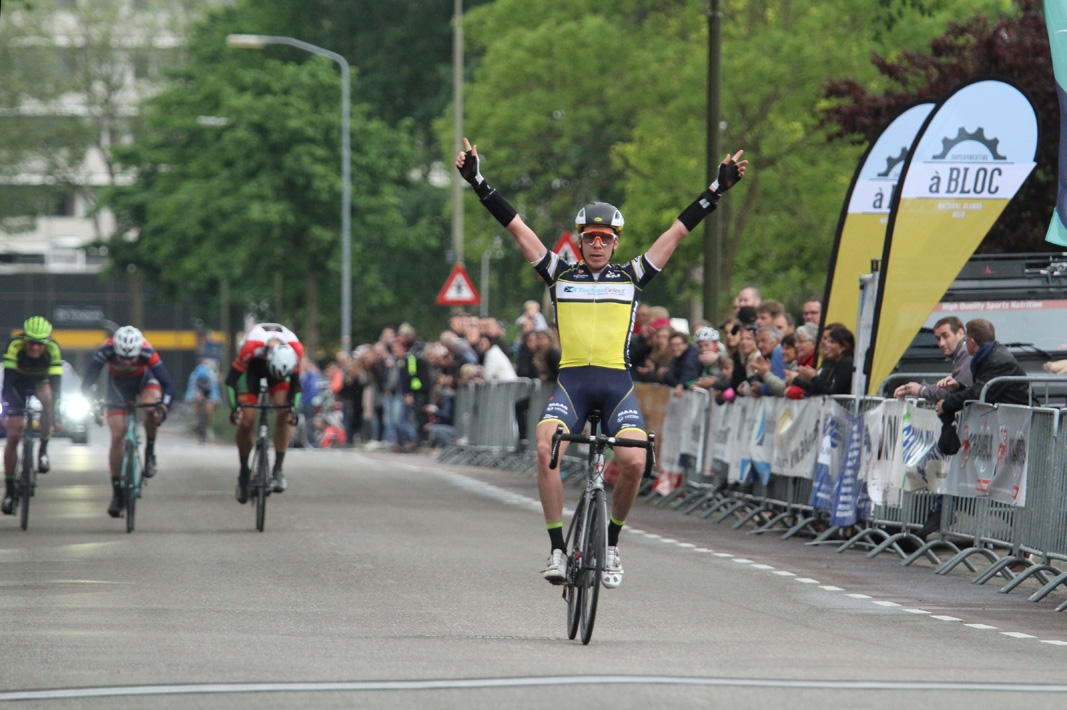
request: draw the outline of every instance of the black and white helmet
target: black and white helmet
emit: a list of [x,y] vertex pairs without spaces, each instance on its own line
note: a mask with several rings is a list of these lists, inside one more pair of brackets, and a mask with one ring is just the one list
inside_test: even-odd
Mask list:
[[144,337],[141,331],[135,327],[127,325],[121,327],[114,333],[113,340],[114,350],[117,356],[124,358],[135,358],[141,354]]
[[298,357],[296,352],[293,347],[286,343],[282,342],[278,342],[268,350],[266,358],[269,372],[272,378],[276,380],[284,380],[290,377],[295,370],[298,363]]
[[592,227],[607,227],[617,235],[621,234],[625,223],[620,211],[613,205],[602,202],[595,202],[582,207],[575,218],[576,231],[580,234]]

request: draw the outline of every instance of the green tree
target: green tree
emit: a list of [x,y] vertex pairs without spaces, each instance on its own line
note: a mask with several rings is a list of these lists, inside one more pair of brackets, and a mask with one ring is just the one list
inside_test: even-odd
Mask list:
[[[577,208],[591,199],[611,200],[622,208],[628,223],[619,255],[630,256],[647,247],[704,185],[705,82],[707,54],[706,3],[695,0],[628,0],[607,6],[590,0],[577,0],[562,6],[547,0],[499,0],[469,13],[466,32],[481,59],[467,93],[467,132],[484,153],[487,178],[503,191],[547,242],[570,227]],[[818,111],[825,102],[822,85],[831,76],[860,67],[862,81],[876,82],[878,74],[864,62],[872,50],[894,55],[901,47],[918,46],[943,30],[954,13],[976,4],[962,0],[881,0],[877,2],[778,0],[724,1],[723,98],[723,148],[744,148],[752,163],[749,175],[724,203],[725,268],[734,288],[749,281],[762,285],[766,293],[797,307],[807,294],[821,291],[836,223],[861,148],[842,142],[828,144]],[[699,233],[684,241],[667,272],[653,283],[645,298],[683,313],[688,299],[699,292],[702,260]],[[500,230],[469,195],[476,255]],[[515,299],[537,294],[535,276],[526,273]],[[1005,0],[985,0],[983,7],[1003,8]],[[441,136],[450,125],[444,117],[438,127]]]
[[52,213],[56,202],[73,195],[92,204],[97,186],[116,180],[110,148],[129,135],[138,97],[154,92],[164,69],[177,59],[181,33],[201,4],[188,0],[144,0],[135,8],[126,0],[84,0],[74,3],[51,0],[32,0],[4,5],[4,20],[0,25],[0,116],[0,178],[8,187],[0,193],[0,226],[8,230],[33,229],[35,215]]
[[[320,58],[299,63],[275,59],[271,53],[228,49],[224,34],[235,29],[228,11],[214,17],[190,36],[190,61],[176,77],[172,87],[143,105],[143,126],[136,141],[115,151],[121,165],[137,177],[133,185],[110,190],[106,202],[122,217],[123,237],[110,243],[117,267],[135,264],[173,292],[203,296],[215,293],[222,280],[232,284],[238,302],[282,302],[282,312],[268,315],[291,322],[315,352],[320,329],[338,333],[340,261],[340,96],[338,76],[332,63]],[[352,150],[354,298],[355,333],[367,338],[382,321],[420,315],[411,305],[413,298],[433,302],[420,272],[433,272],[434,228],[428,220],[409,221],[407,172],[414,159],[409,127],[394,129],[370,117],[367,105],[355,104],[352,113]],[[442,283],[447,272],[442,262],[439,275]]]
[[[941,100],[961,83],[983,76],[999,76],[1008,78],[1032,99],[1038,118],[1040,134],[1047,137],[1060,134],[1060,113],[1045,22],[1040,0],[1016,0],[1016,12],[1004,16],[978,12],[950,25],[947,31],[931,41],[925,52],[909,51],[894,59],[875,54],[871,61],[883,80],[873,85],[850,79],[836,79],[826,84],[825,95],[828,100],[822,111],[822,125],[832,128],[830,137],[839,142],[864,143],[873,139],[896,112],[917,100]],[[1058,141],[1045,139],[1039,143],[1035,170],[978,248],[978,253],[1006,253],[1050,250],[1044,239],[1056,200]]]

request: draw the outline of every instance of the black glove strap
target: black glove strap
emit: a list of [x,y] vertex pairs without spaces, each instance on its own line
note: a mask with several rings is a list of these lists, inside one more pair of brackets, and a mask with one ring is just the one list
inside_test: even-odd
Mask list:
[[694,230],[706,216],[715,210],[720,197],[718,194],[709,190],[704,190],[695,201],[683,210],[678,219],[686,228],[690,232]]

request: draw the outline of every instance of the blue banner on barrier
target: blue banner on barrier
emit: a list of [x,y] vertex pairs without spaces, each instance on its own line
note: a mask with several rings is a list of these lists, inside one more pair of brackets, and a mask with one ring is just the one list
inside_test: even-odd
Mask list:
[[864,434],[864,417],[847,414],[846,441],[843,466],[834,485],[834,495],[831,519],[831,524],[838,526],[850,526],[856,523],[859,515],[860,493],[859,476]]
[[822,421],[822,438],[814,478],[810,504],[817,510],[831,511],[833,504],[835,473],[841,469],[844,437],[847,433],[848,419],[848,412],[834,401],[828,400],[823,404]]

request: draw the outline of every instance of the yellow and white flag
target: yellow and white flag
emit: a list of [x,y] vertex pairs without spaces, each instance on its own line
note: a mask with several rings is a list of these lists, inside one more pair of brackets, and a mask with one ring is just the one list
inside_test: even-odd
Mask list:
[[929,117],[905,166],[887,233],[871,344],[868,392],[876,392],[965,264],[1034,168],[1038,134],[1037,118],[1029,99],[1015,87],[1003,81],[982,79],[957,88]]
[[842,322],[856,333],[859,307],[860,277],[871,272],[871,261],[882,257],[893,196],[906,159],[925,120],[934,107],[934,103],[921,103],[906,109],[890,122],[862,157],[847,194],[832,253],[824,300],[824,324]]

